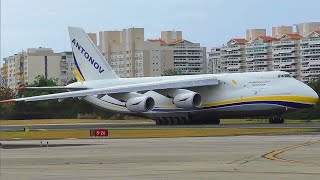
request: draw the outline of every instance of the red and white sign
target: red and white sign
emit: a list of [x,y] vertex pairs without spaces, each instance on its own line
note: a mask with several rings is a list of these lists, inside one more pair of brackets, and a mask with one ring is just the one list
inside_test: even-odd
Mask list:
[[94,129],[92,134],[93,136],[104,137],[108,136],[108,129],[95,129],[95,131]]

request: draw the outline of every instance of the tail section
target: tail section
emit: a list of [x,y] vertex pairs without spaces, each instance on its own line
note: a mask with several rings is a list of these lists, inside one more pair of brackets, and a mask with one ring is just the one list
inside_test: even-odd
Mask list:
[[92,42],[91,40],[82,28],[74,27],[68,27],[73,54],[74,62],[76,68],[75,69],[75,74],[79,82],[80,81],[95,80],[110,79],[114,79],[119,78],[115,72],[111,68],[107,61]]

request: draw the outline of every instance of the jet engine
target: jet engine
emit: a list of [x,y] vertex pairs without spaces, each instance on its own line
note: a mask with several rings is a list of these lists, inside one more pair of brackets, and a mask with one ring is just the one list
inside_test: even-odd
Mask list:
[[186,93],[178,94],[174,97],[173,102],[175,106],[182,108],[188,108],[197,107],[201,106],[202,102],[201,94],[193,92],[188,92],[190,93]]
[[155,102],[153,98],[152,97],[144,96],[138,96],[140,97],[136,97],[128,99],[126,103],[126,108],[131,112],[145,112],[150,111],[154,108]]

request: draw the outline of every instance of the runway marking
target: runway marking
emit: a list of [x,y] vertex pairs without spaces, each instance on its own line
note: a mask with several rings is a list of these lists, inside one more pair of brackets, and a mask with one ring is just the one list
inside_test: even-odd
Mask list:
[[274,160],[279,161],[291,163],[309,163],[311,162],[302,161],[298,160],[286,159],[278,157],[277,156],[282,153],[295,149],[306,146],[309,146],[313,144],[320,143],[320,140],[315,140],[317,141],[312,141],[301,144],[296,145],[280,149],[276,150],[273,151],[263,155],[262,157],[270,160]]

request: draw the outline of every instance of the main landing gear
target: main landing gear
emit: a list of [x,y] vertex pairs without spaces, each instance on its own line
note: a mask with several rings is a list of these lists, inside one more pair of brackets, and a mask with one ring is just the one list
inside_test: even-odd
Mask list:
[[269,124],[283,124],[284,122],[284,118],[280,117],[271,117],[273,118],[269,118]]
[[220,119],[216,118],[217,119],[198,120],[193,120],[188,118],[182,117],[163,117],[155,119],[156,125],[182,125],[201,124],[220,124]]

